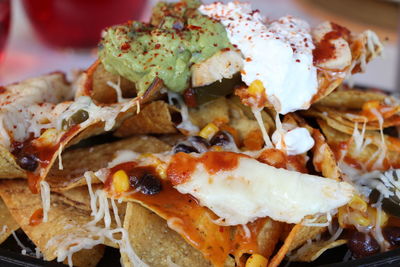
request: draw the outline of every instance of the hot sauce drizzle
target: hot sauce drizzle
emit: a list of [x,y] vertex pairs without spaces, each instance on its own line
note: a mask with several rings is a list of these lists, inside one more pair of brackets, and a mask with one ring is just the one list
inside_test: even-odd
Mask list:
[[201,156],[197,157],[181,152],[178,153],[173,156],[169,165],[167,169],[167,174],[168,178],[174,186],[183,183],[184,183],[190,179],[192,173],[195,171],[197,164],[201,163],[209,174],[214,174],[220,171],[226,171],[234,169],[238,166],[238,162],[240,157],[247,157],[246,155],[230,152],[222,152],[210,151],[205,153]]
[[339,38],[343,38],[347,40],[349,39],[350,35],[350,31],[344,27],[341,26],[331,22],[332,31],[326,33],[321,41],[317,43],[315,48],[313,51],[313,57],[314,65],[317,65],[330,59],[334,58],[335,54],[335,47],[331,42],[331,41]]
[[33,214],[31,216],[29,220],[29,226],[35,226],[41,223],[42,223],[43,217],[43,210],[44,209],[40,208],[36,210],[35,210]]

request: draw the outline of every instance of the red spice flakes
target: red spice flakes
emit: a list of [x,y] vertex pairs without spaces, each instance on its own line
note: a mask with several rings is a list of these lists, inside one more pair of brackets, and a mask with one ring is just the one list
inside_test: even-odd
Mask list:
[[296,59],[296,62],[298,63],[302,62],[298,59]]
[[155,49],[160,49],[161,45],[157,43],[155,46]]
[[201,30],[202,28],[202,27],[194,25],[190,25],[190,23],[187,27],[188,29],[195,30]]
[[248,57],[244,60],[246,60],[246,62],[251,62],[252,60],[252,59]]
[[122,51],[126,51],[130,49],[131,48],[130,44],[126,42],[127,43],[122,44],[120,48]]

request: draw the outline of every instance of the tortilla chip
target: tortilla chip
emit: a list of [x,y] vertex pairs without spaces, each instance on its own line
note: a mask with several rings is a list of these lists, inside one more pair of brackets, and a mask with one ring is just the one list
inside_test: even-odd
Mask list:
[[309,245],[307,244],[304,246],[298,249],[294,255],[290,256],[290,261],[292,261],[311,262],[315,260],[325,252],[326,250],[340,246],[347,243],[347,240],[346,240],[340,239],[342,240],[330,241],[322,241],[314,242]]
[[[64,73],[58,72],[52,73],[29,79],[13,84],[1,87],[1,96],[4,102],[3,104],[7,104],[7,97],[11,95],[16,96],[19,98],[24,99],[32,97],[32,88],[36,89],[49,89],[54,90],[56,97],[52,98],[53,103],[60,101],[68,100],[72,95],[70,95],[71,87],[67,81]],[[2,140],[4,145],[0,145],[0,178],[8,179],[9,178],[25,178],[26,174],[24,170],[20,168],[14,155],[12,155],[6,141]],[[3,108],[0,109],[0,114],[4,112]],[[3,138],[5,137],[3,132]]]
[[174,124],[172,120],[171,114],[175,112],[174,110],[170,108],[168,104],[163,101],[156,101],[148,104],[142,108],[139,114],[130,117],[123,121],[123,122],[118,128],[115,132],[114,135],[118,137],[123,137],[130,136],[136,134],[167,134],[176,133],[177,131]]
[[[296,233],[288,249],[288,252],[292,251],[307,242],[307,240],[312,240],[318,235],[326,231],[328,227],[307,226],[300,224],[295,226],[299,227],[296,229]],[[326,216],[324,214],[323,216],[319,216],[315,221],[314,223],[323,223],[327,222]]]
[[390,97],[383,93],[378,92],[374,91],[370,91],[362,90],[352,89],[350,90],[338,90],[325,97],[314,104],[316,106],[329,107],[333,108],[346,109],[361,109],[364,103],[368,101],[384,101],[385,99]]
[[269,262],[268,267],[277,267],[281,263],[288,251],[297,233],[300,229],[303,226],[299,224],[295,225],[294,225],[285,240],[284,243],[279,250],[275,255]]
[[195,125],[199,127],[200,129],[207,125],[208,123],[216,121],[220,123],[229,123],[229,109],[226,97],[221,97],[206,103],[196,108],[189,109],[189,113],[191,122]]
[[[134,250],[138,254],[139,258],[151,266],[162,266],[169,267],[173,263],[182,266],[197,266],[201,267],[206,266],[213,266],[203,257],[202,253],[191,246],[177,233],[169,228],[165,220],[164,220],[154,213],[143,207],[139,204],[133,203],[128,203],[124,223],[124,228],[128,231],[131,244]],[[122,253],[123,265],[128,267],[133,265],[125,253]]]
[[[48,214],[48,222],[43,222],[34,226],[30,225],[30,218],[33,213],[42,207],[41,195],[33,194],[29,191],[26,181],[20,180],[4,180],[0,182],[0,194],[14,218],[22,229],[43,254],[45,259],[50,261],[56,258],[57,242],[48,244],[49,241],[56,236],[61,235],[69,236],[71,234],[75,234],[82,237],[88,237],[89,233],[83,230],[82,226],[91,221],[90,212],[76,207],[65,204],[56,194],[51,194],[51,208]],[[79,258],[80,266],[95,266],[103,255],[103,246],[99,245],[87,251],[82,252],[85,256]],[[78,253],[75,257],[79,257]]]
[[0,199],[0,211],[1,209],[0,218],[0,244],[4,242],[12,233],[18,229],[19,229],[19,226],[10,213],[7,207],[2,199]]
[[1,145],[0,146],[0,178],[4,179],[15,178],[26,178],[26,174],[24,170],[21,168],[19,166],[16,162],[15,157],[10,153],[8,149]]
[[92,75],[92,85],[91,98],[98,102],[108,104],[117,102],[117,95],[115,89],[111,87],[106,83],[110,82],[115,84],[119,84],[122,92],[122,96],[126,98],[131,98],[135,96],[136,92],[135,85],[130,81],[126,79],[121,76],[106,71],[103,64],[97,62],[101,61],[96,61],[96,63],[87,71],[88,75]]
[[[62,154],[63,169],[61,171],[58,167],[58,160],[51,169],[46,179],[52,189],[59,191],[67,190],[79,186],[85,185],[86,181],[83,176],[86,171],[96,171],[107,166],[107,165],[113,158],[117,150],[130,150],[141,153],[158,153],[170,150],[170,146],[161,141],[156,138],[147,136],[137,136],[110,143],[102,144],[96,146],[70,150]],[[92,183],[96,183],[101,182],[98,180],[93,180]]]
[[[365,139],[369,139],[369,144],[363,145],[362,149],[358,151],[351,135],[344,133],[333,128],[324,121],[322,120],[317,120],[331,148],[336,155],[336,159],[340,157],[341,144],[348,144],[345,156],[352,161],[364,166],[368,170],[376,169],[377,170],[386,170],[390,166],[399,166],[400,162],[400,141],[396,138],[385,135],[382,137],[384,138],[387,150],[384,158],[380,159],[378,158],[381,156],[379,152],[382,148],[382,140],[379,132],[370,131],[366,131],[365,135]],[[378,160],[381,160],[383,164],[378,164],[381,166],[374,166]]]
[[339,180],[341,172],[336,161],[335,156],[329,146],[326,142],[324,137],[319,130],[315,129],[312,132],[312,136],[315,142],[313,149],[312,147],[313,159],[313,164],[316,171],[321,172],[324,177],[327,177],[332,179]]

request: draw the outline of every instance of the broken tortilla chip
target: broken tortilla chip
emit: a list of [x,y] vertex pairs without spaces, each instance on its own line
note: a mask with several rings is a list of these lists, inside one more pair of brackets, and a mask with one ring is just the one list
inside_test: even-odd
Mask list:
[[[201,252],[191,246],[177,233],[168,227],[167,222],[154,213],[143,207],[139,204],[133,203],[128,203],[124,223],[124,228],[128,231],[131,244],[140,259],[151,266],[169,267],[172,263],[181,266],[191,266],[195,267],[212,266],[203,256]],[[134,267],[127,256],[122,253],[123,265],[127,267]]]
[[347,240],[342,239],[334,241],[327,240],[329,241],[322,241],[312,242],[311,244],[307,244],[297,250],[295,254],[294,254],[289,257],[290,261],[292,261],[311,262],[315,260],[320,256],[326,251],[329,249],[337,247],[347,243]]
[[19,226],[10,213],[7,207],[2,199],[0,199],[0,211],[1,209],[0,218],[0,244],[4,242],[12,233],[18,229],[19,229]]
[[[72,188],[84,185],[87,183],[83,176],[86,171],[96,171],[107,166],[107,165],[113,158],[118,150],[129,150],[140,153],[158,153],[170,150],[170,146],[154,137],[146,136],[136,136],[133,137],[113,142],[90,147],[76,149],[67,151],[61,155],[63,168],[60,171],[58,161],[52,167],[46,179],[50,186],[53,190],[62,191]],[[99,183],[99,180],[92,180],[92,183]]]
[[171,108],[168,104],[163,101],[154,101],[144,106],[141,110],[139,114],[130,117],[124,120],[115,132],[114,135],[118,137],[124,137],[131,136],[135,134],[169,134],[176,133],[177,131],[174,124],[172,120],[172,114],[178,111]]
[[[9,209],[14,218],[22,229],[43,254],[45,259],[50,261],[57,257],[57,242],[48,242],[56,236],[63,235],[67,236],[75,234],[84,238],[90,237],[90,233],[83,230],[82,226],[91,221],[90,212],[76,207],[65,204],[56,194],[51,194],[51,208],[48,214],[48,222],[41,222],[43,216],[40,212],[42,205],[40,195],[31,194],[25,180],[4,180],[0,182],[0,194],[6,205]],[[77,254],[72,258],[79,257],[76,263],[81,263],[76,266],[95,266],[99,261],[103,255],[104,246],[99,245],[87,250],[82,250],[81,254]]]

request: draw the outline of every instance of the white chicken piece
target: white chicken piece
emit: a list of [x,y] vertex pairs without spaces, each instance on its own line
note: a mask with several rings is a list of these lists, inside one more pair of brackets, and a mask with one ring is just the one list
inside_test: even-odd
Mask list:
[[233,50],[227,51],[221,51],[215,54],[210,58],[206,60],[199,63],[195,64],[191,67],[192,75],[192,86],[195,87],[205,86],[225,78],[229,79],[233,77],[234,74],[240,71],[243,67],[243,58],[240,52]]
[[[334,46],[334,55],[328,59],[322,62],[318,62],[318,67],[321,67],[325,69],[334,70],[338,71],[343,70],[350,65],[352,60],[352,56],[350,46],[348,42],[342,37],[334,39],[330,39],[330,43]],[[320,24],[312,30],[312,34],[316,47],[322,41],[323,41],[326,35],[334,30],[331,22],[327,21]]]

